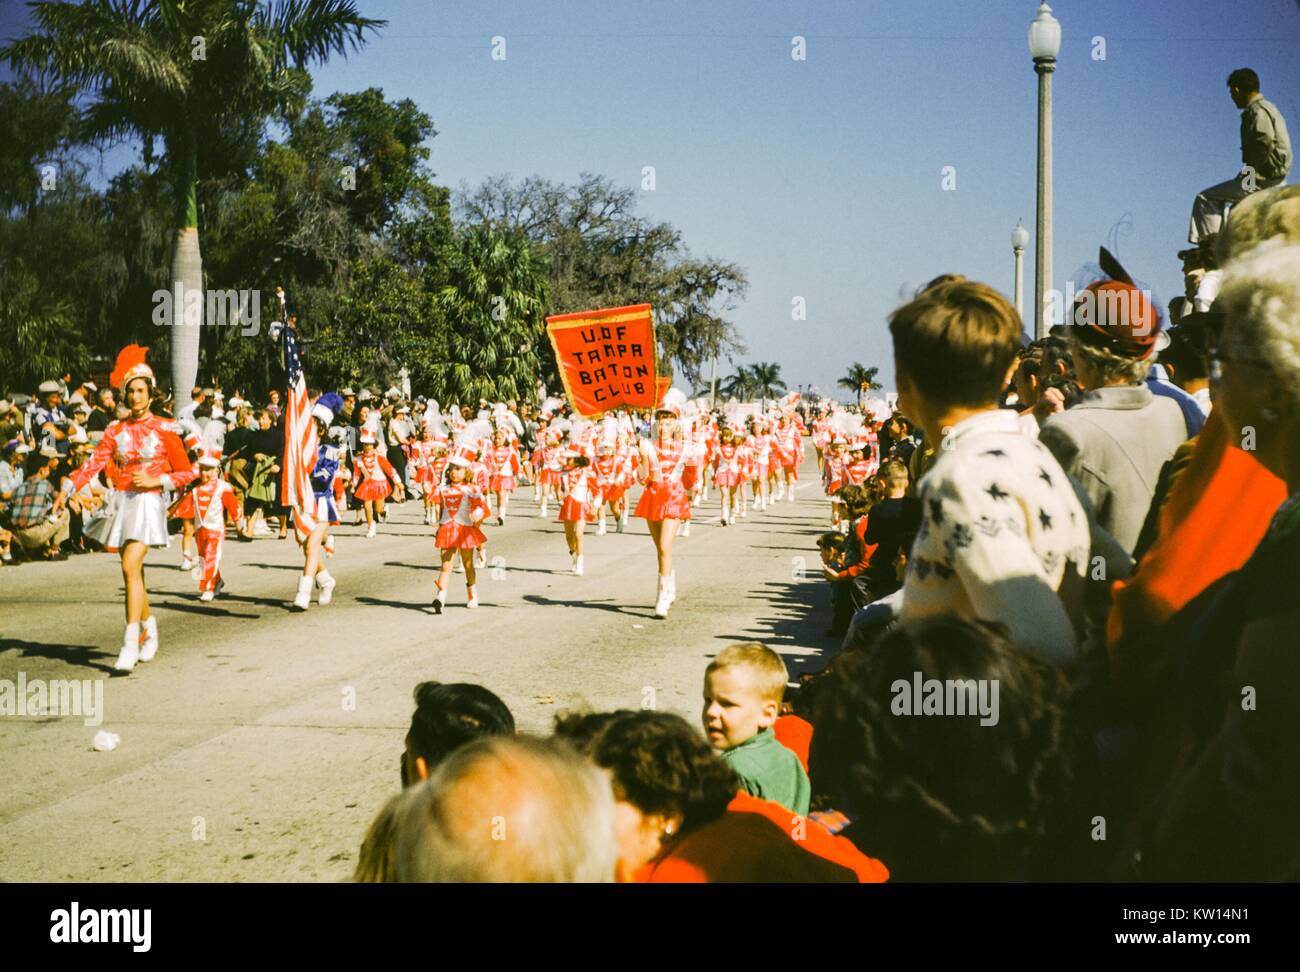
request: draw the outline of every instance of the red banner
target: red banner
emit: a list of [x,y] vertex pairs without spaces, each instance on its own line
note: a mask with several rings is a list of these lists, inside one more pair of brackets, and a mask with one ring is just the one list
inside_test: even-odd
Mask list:
[[616,408],[649,409],[654,407],[656,398],[655,361],[655,339],[651,307],[649,303],[546,317],[547,330],[558,364],[565,391],[575,411],[588,417]]

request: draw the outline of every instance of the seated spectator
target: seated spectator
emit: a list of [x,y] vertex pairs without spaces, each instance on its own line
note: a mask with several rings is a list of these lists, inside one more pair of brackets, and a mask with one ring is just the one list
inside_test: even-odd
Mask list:
[[613,796],[607,777],[563,743],[501,736],[476,740],[456,750],[435,769],[429,779],[405,790],[397,814],[397,876],[402,883],[591,883],[614,881],[618,853]]
[[[1006,624],[1017,642],[1060,665],[1076,658],[1076,621],[1082,628],[1082,595],[1091,542],[1087,515],[1061,467],[1041,443],[1023,433],[1017,413],[996,406],[1014,367],[1020,338],[1020,318],[1003,296],[984,284],[964,282],[934,287],[894,312],[890,319],[900,407],[923,427],[927,441],[938,444],[936,462],[918,487],[922,521],[909,556],[897,614],[904,622],[950,614]],[[1061,592],[1066,593],[1073,612],[1068,610]]]
[[1276,511],[1262,540],[1243,566],[1186,606],[1169,624],[1178,634],[1176,700],[1167,709],[1175,727],[1169,739],[1150,734],[1146,763],[1163,783],[1133,828],[1124,877],[1161,881],[1293,881],[1300,877],[1300,790],[1295,769],[1300,763],[1300,654],[1294,649],[1300,620],[1300,499],[1300,245],[1272,239],[1227,262],[1217,308],[1225,314],[1227,324],[1210,364],[1217,408],[1229,430],[1254,430],[1254,458],[1283,482],[1290,497]]
[[678,716],[650,711],[620,711],[611,713],[570,716],[557,720],[556,735],[572,744],[610,774],[615,795],[619,840],[619,880],[653,883],[794,882],[879,882],[888,879],[888,869],[814,821],[792,816],[788,809],[740,791],[740,780],[688,723]]
[[0,509],[12,502],[14,492],[23,479],[24,458],[30,451],[29,447],[20,440],[14,440],[6,443],[0,453]]
[[[817,688],[809,764],[819,790],[841,794],[843,809],[856,823],[845,832],[856,840],[868,839],[897,879],[908,881],[1024,881],[1038,876],[1072,781],[1073,751],[1067,718],[1068,682],[1061,670],[1011,646],[997,626],[949,617],[898,626],[869,649],[843,652]],[[935,710],[915,699],[917,680],[943,685]],[[953,699],[964,707],[950,712]]]
[[60,461],[57,453],[50,447],[27,455],[24,480],[16,489],[6,511],[8,526],[21,550],[49,560],[66,560],[68,555],[59,548],[69,538],[69,512],[62,510],[57,517],[50,517],[56,490],[50,479]]
[[757,643],[742,643],[724,648],[708,666],[705,673],[703,723],[707,740],[737,774],[746,793],[776,802],[801,816],[807,814],[811,795],[808,777],[796,756],[777,741],[772,728],[780,712],[788,677],[787,669],[777,653]]
[[481,738],[515,734],[515,722],[508,708],[494,693],[479,685],[463,683],[445,684],[429,681],[418,684],[413,693],[416,706],[406,738],[401,761],[402,787],[425,781],[441,762],[462,745]]
[[1089,286],[1076,301],[1070,337],[1078,379],[1085,392],[1070,410],[1055,415],[1043,425],[1039,438],[1069,475],[1080,483],[1095,512],[1097,521],[1130,555],[1134,551],[1154,493],[1161,468],[1188,437],[1188,426],[1179,405],[1166,396],[1155,395],[1144,381],[1153,362],[1160,325],[1158,312],[1143,292],[1130,283],[1108,280]]

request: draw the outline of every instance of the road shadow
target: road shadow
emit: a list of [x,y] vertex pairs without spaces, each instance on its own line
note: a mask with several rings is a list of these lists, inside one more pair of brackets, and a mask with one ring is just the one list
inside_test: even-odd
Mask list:
[[586,599],[576,600],[570,600],[550,598],[539,594],[523,595],[523,601],[534,604],[585,608],[603,611],[609,613],[616,613],[639,618],[654,618],[653,611],[633,609],[623,605]]
[[397,608],[434,616],[432,605],[432,588],[427,602],[404,602],[381,599],[369,596],[356,596],[355,601],[359,603],[370,605]]
[[240,566],[267,569],[287,570],[301,573],[302,569],[300,566],[275,564],[255,563],[248,563]]
[[24,641],[18,639],[0,638],[0,656],[9,651],[18,651],[23,658],[45,658],[99,671],[112,676],[115,672],[114,666],[93,660],[97,657],[117,658],[113,652],[106,652],[97,647],[82,645],[64,645]]
[[[252,619],[263,617],[261,613],[248,613],[233,611],[217,606],[217,601],[205,602],[190,602],[159,599],[155,597],[154,604],[161,608],[212,617],[230,617]],[[285,601],[268,602],[277,607],[288,605]]]
[[748,594],[748,599],[764,604],[746,631],[714,636],[718,641],[756,641],[772,648],[783,656],[792,681],[796,681],[802,673],[820,671],[838,649],[842,639],[822,634],[831,624],[830,585],[811,577],[802,581],[766,582],[761,589]]

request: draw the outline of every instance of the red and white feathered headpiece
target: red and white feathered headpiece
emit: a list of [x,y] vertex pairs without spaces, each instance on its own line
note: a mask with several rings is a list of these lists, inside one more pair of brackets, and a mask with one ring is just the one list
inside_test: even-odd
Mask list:
[[110,376],[110,381],[113,386],[124,391],[128,383],[137,378],[146,378],[151,385],[156,385],[154,373],[145,361],[148,349],[144,346],[132,344],[122,349],[117,357],[114,369]]

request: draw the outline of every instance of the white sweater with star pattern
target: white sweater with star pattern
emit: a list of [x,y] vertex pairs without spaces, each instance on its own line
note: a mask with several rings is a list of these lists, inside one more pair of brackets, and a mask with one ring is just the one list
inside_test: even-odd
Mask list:
[[937,461],[918,486],[923,519],[908,561],[898,616],[905,622],[949,613],[1006,624],[1014,643],[1058,665],[1074,660],[1077,649],[1074,628],[1058,592],[1068,569],[1082,577],[1087,570],[1090,545],[1089,522],[1070,482],[1053,455],[1033,437],[1025,434],[1015,411],[995,410],[973,415],[949,429]]

